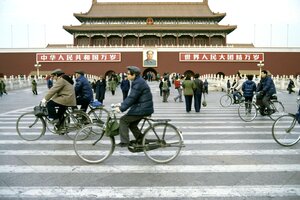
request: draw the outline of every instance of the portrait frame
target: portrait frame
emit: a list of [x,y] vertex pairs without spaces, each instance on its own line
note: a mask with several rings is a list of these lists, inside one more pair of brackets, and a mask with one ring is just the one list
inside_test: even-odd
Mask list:
[[[156,67],[158,66],[157,53],[157,49],[150,48],[148,49],[144,49],[143,52],[143,59],[142,61],[143,67]],[[149,55],[150,54],[152,55]]]

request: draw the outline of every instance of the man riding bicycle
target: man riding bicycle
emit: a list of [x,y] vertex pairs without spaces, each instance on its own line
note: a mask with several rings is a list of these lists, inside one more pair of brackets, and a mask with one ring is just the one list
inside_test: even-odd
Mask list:
[[76,101],[77,105],[81,105],[81,107],[80,109],[85,112],[86,112],[87,109],[89,104],[93,101],[93,93],[92,86],[84,75],[84,72],[80,70],[76,70],[78,71],[75,71],[76,81],[75,87]]
[[[261,111],[264,111],[266,107],[267,109],[266,113],[269,115],[273,114],[276,111],[270,108],[270,100],[272,96],[272,95],[276,94],[276,90],[275,85],[271,77],[267,75],[269,74],[268,73],[266,70],[262,70],[261,73],[261,79],[259,84],[258,85],[257,90],[258,94],[257,96],[257,100],[261,100],[260,99],[262,100],[263,107],[262,105]],[[263,113],[265,112],[260,112]]]
[[137,143],[141,143],[143,135],[142,134],[138,127],[138,125],[142,118],[146,116],[150,116],[154,111],[152,94],[149,86],[145,80],[140,76],[140,69],[135,66],[130,66],[126,69],[128,69],[127,74],[129,80],[132,81],[130,94],[127,97],[116,110],[123,112],[129,109],[127,113],[120,118],[120,125],[119,129],[120,137],[121,142],[117,146],[123,147],[127,147],[130,141],[129,134],[129,128],[136,139]]
[[[59,130],[63,121],[63,117],[67,107],[76,106],[75,90],[74,90],[72,78],[67,75],[60,69],[55,69],[51,74],[56,82],[54,83],[53,87],[51,87],[46,95],[42,100],[42,104],[46,104],[47,101],[47,107],[49,115],[50,116],[48,117],[53,119],[51,123],[55,124],[56,129]],[[58,107],[58,109],[56,112],[56,107]]]

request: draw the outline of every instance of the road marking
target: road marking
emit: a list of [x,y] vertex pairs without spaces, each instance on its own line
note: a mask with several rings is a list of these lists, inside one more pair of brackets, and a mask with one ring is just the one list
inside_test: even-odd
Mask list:
[[[216,140],[218,139],[215,139],[211,140],[184,140],[184,144],[188,145],[191,144],[274,144],[276,143],[274,139],[226,139],[222,139]],[[6,145],[13,144],[26,144],[30,145],[49,144],[73,144],[73,141],[69,140],[44,140],[30,141],[26,141],[19,139],[21,140],[0,140],[0,144]],[[81,143],[88,143],[88,141],[84,140],[86,141],[81,141]]]
[[[283,150],[183,150],[180,152],[180,156],[236,156],[269,155],[300,155],[300,149],[285,149]],[[10,155],[21,156],[27,155],[25,156],[74,156],[76,155],[74,150],[0,150],[0,156],[6,156]],[[144,156],[143,152],[134,154],[126,150],[122,151],[114,151],[112,156],[132,156],[130,155],[139,156]],[[98,154],[103,155],[103,152],[95,151],[86,151],[86,154],[91,154],[89,155]],[[157,152],[157,154],[162,155],[169,155],[173,153],[170,151],[164,151],[162,152]]]
[[300,185],[244,185],[242,186],[172,186],[134,187],[115,187],[111,186],[107,187],[60,187],[56,186],[52,187],[0,187],[0,197],[5,198],[13,197],[24,198],[52,198],[56,197],[65,198],[99,198],[103,199],[116,198],[136,199],[145,198],[189,198],[212,197],[269,197],[267,198],[276,197],[295,197],[300,196]]
[[65,166],[59,165],[0,165],[0,173],[112,173],[116,174],[123,173],[156,173],[154,174],[161,173],[223,173],[252,172],[256,173],[261,172],[300,172],[300,164],[277,164],[271,165],[270,163],[265,165],[132,165],[134,166],[128,165],[69,165]]
[[[243,131],[238,131],[232,132],[234,131],[228,132],[224,132],[220,131],[216,132],[212,131],[206,132],[201,132],[189,131],[185,131],[182,133],[184,136],[195,135],[193,136],[202,135],[270,135],[270,132],[262,131],[246,131],[241,132]],[[5,131],[7,132],[0,132],[0,135],[7,136],[18,136],[18,134],[16,131],[12,132]],[[32,133],[28,132],[21,135],[37,135],[36,133]],[[52,134],[48,132],[47,131],[46,135]]]

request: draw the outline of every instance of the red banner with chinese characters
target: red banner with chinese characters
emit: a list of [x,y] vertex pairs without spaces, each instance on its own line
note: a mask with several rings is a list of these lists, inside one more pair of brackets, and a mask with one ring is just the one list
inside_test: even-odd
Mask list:
[[37,63],[46,62],[121,62],[121,53],[37,53],[36,56],[36,61]]
[[179,53],[179,61],[182,62],[255,62],[264,61],[264,53],[222,53],[198,52],[193,52],[191,53]]

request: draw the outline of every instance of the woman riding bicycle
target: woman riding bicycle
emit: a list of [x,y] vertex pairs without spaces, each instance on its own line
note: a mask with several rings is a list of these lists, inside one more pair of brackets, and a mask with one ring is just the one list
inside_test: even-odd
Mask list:
[[140,75],[140,69],[135,66],[130,66],[126,69],[128,69],[127,74],[129,80],[132,81],[131,87],[131,91],[128,97],[121,103],[120,107],[116,108],[116,112],[117,111],[125,112],[128,108],[129,110],[125,115],[120,118],[120,126],[119,130],[121,142],[117,146],[123,147],[127,147],[130,141],[129,136],[129,128],[138,142],[142,142],[142,136],[143,136],[138,127],[138,125],[142,118],[146,116],[150,116],[154,111],[152,94],[150,88],[147,83]]

